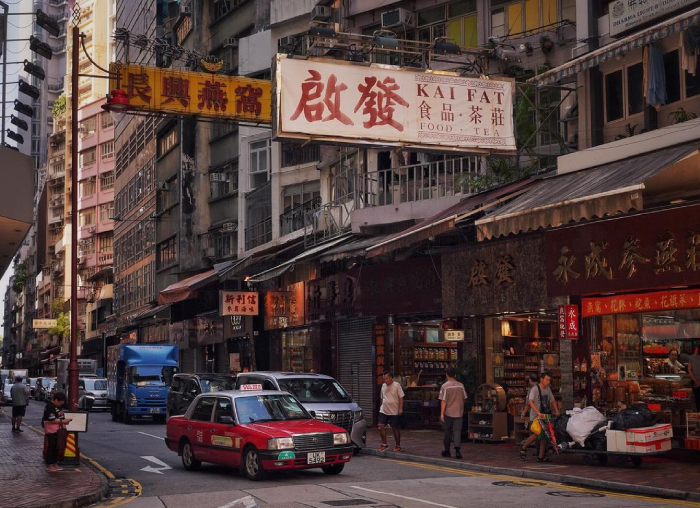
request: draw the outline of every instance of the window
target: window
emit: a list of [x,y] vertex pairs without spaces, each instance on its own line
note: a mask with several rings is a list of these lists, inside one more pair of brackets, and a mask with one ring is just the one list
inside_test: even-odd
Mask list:
[[175,147],[178,142],[178,131],[176,127],[163,136],[159,138],[158,149],[158,155],[163,156],[174,147]]
[[101,123],[102,129],[106,129],[111,127],[114,125],[114,121],[111,114],[108,112],[102,112],[101,114],[100,112]]
[[114,185],[115,178],[113,170],[100,175],[100,190],[104,190],[113,189]]
[[269,139],[249,143],[249,148],[250,166],[249,164],[250,182],[250,190],[254,189],[266,183],[269,178],[269,170],[270,148],[271,144]]
[[643,88],[643,65],[641,62],[627,67],[627,94],[628,108],[627,106],[628,115],[631,115],[643,112],[645,102]]
[[176,176],[175,178],[164,183],[158,191],[158,213],[166,210],[172,206],[178,203],[178,181]]
[[100,150],[101,160],[110,159],[114,157],[114,141],[108,141],[100,145]]
[[216,414],[215,418],[218,423],[225,423],[222,421],[222,417],[226,417],[233,418],[232,405],[231,399],[225,398],[218,398],[217,401],[216,410]]
[[215,22],[224,17],[237,8],[247,0],[213,0],[212,5],[212,21]]
[[61,161],[56,163],[51,164],[50,169],[51,176],[55,176],[63,174],[65,171],[65,161]]
[[235,161],[215,169],[209,173],[210,181],[210,197],[213,199],[232,194],[238,190],[238,160]]
[[605,90],[605,99],[606,121],[611,122],[623,118],[624,114],[623,78],[622,70],[618,70],[606,75],[605,76],[604,88]]
[[92,207],[79,212],[80,222],[80,226],[83,227],[95,224],[95,209],[96,208]]
[[158,245],[158,268],[161,269],[171,266],[177,262],[176,237],[172,237]]
[[[684,71],[685,79],[685,94],[686,98],[694,97],[700,94],[700,72],[696,71],[695,75],[691,74],[687,71]],[[700,56],[697,56],[697,68],[700,69]]]
[[281,144],[282,154],[282,167],[286,167],[316,162],[320,160],[320,149],[319,145],[309,144],[305,146],[297,142],[284,142]]
[[232,248],[233,244],[233,233],[226,233],[220,235],[216,237],[215,242],[215,253],[217,258],[221,258],[226,257],[231,255],[233,250]]
[[177,45],[181,45],[183,41],[192,29],[192,19],[190,15],[186,15],[182,17],[180,24],[176,27],[176,41]]
[[95,194],[96,190],[96,184],[95,180],[91,178],[86,180],[80,181],[80,197],[84,198]]
[[460,46],[473,47],[477,46],[477,27],[476,4],[476,0],[462,0],[448,4],[448,13],[447,36]]
[[100,205],[100,221],[105,221],[112,220],[114,216],[114,202],[108,202],[110,203]]
[[99,235],[99,252],[101,253],[108,252],[113,250],[113,235],[112,231],[107,233]]
[[80,154],[81,162],[81,166],[86,166],[92,164],[96,161],[96,148],[94,147],[85,151]]
[[95,254],[95,237],[84,239],[79,240],[79,256],[90,254]]
[[[506,36],[520,37],[540,32],[546,26],[555,23],[560,19],[558,13],[558,0],[521,0],[514,2],[492,0],[492,4],[501,6],[491,11],[491,35],[501,37]],[[571,12],[570,6],[567,6],[567,13]]]
[[664,65],[667,99],[666,105],[679,101],[681,97],[680,68],[679,61],[679,50],[674,50],[664,54],[663,59]]
[[308,204],[314,201],[320,200],[320,181],[314,181],[285,187],[283,192],[284,196],[284,208],[285,212],[303,204]]
[[80,122],[79,131],[82,137],[86,137],[91,135],[96,132],[96,116],[94,116],[84,120]]

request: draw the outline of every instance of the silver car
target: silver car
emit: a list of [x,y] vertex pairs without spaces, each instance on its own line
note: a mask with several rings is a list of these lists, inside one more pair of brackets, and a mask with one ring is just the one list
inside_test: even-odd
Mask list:
[[[89,377],[81,377],[79,380],[79,404],[82,410],[97,409],[109,410],[109,405],[107,399],[107,380],[103,378]],[[91,403],[88,401],[92,399]]]
[[276,390],[285,391],[295,396],[302,404],[316,419],[342,427],[350,433],[351,439],[357,449],[366,447],[366,425],[361,408],[342,387],[339,382],[330,376],[312,373],[299,373],[262,371],[260,372],[242,373],[237,376],[236,389],[240,390],[251,389]]

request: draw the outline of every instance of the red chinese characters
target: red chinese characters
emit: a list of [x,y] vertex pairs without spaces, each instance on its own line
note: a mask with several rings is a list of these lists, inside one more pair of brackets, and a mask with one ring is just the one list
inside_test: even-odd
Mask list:
[[175,100],[179,101],[182,106],[186,108],[188,107],[190,99],[189,90],[189,80],[181,78],[175,77],[164,76],[162,80],[162,90],[161,95],[167,98],[162,104],[168,104],[174,102]]
[[[309,70],[310,77],[305,80],[302,84],[302,96],[293,115],[291,116],[291,120],[295,120],[303,113],[305,118],[308,122],[337,120],[346,125],[354,125],[351,119],[341,111],[341,93],[347,89],[347,85],[343,83],[339,83],[335,74],[331,74],[326,85],[322,81],[321,74],[317,71],[313,70]],[[328,113],[324,118],[323,114],[327,108]],[[323,100],[320,99],[323,93]]]
[[[404,126],[393,118],[395,110],[394,106],[397,104],[408,108],[409,103],[396,93],[400,88],[393,78],[386,76],[383,81],[379,81],[376,77],[365,77],[365,84],[358,85],[358,89],[362,94],[354,109],[355,113],[363,105],[362,115],[369,115],[369,119],[363,123],[364,127],[368,129],[377,125],[389,125],[399,131],[404,131]],[[373,90],[376,84],[378,91]]]
[[146,73],[141,73],[137,74],[133,73],[128,73],[127,94],[130,99],[138,96],[143,101],[150,104],[152,89],[149,82],[149,75]]
[[237,113],[250,113],[259,116],[262,110],[262,106],[260,99],[263,93],[262,89],[258,87],[254,87],[249,84],[245,86],[240,86],[235,89],[236,99],[236,109]]
[[258,315],[258,294],[255,292],[235,292],[221,291],[221,313],[223,316],[230,315],[242,316],[243,315]]
[[199,102],[197,106],[201,111],[205,106],[208,110],[221,111],[225,113],[228,100],[224,82],[206,80],[204,83],[200,83],[201,88],[198,93],[198,98]]

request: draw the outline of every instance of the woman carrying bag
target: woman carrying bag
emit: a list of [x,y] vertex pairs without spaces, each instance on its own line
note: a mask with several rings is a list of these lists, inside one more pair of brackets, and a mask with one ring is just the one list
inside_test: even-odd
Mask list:
[[65,449],[67,433],[66,427],[72,420],[65,418],[62,408],[66,401],[66,395],[62,392],[56,392],[52,397],[51,401],[46,404],[42,421],[45,435],[44,450],[44,458],[46,462],[48,472],[55,472],[63,470],[58,464],[60,448]]

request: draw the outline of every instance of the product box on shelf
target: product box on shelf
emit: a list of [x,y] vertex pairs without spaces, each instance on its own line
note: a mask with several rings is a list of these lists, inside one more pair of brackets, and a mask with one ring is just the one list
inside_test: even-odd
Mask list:
[[667,439],[671,439],[673,437],[673,433],[671,424],[659,424],[653,426],[626,430],[626,439],[628,443],[641,444]]

